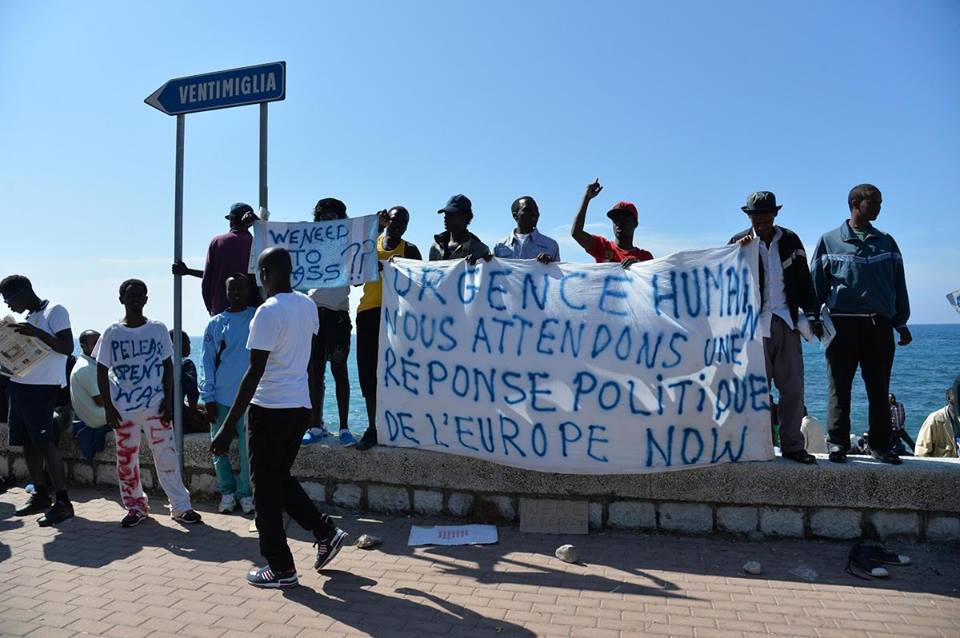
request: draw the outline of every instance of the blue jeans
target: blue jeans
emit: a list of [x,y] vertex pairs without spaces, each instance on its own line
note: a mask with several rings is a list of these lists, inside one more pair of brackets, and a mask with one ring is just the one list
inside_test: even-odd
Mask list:
[[[252,496],[246,430],[247,413],[237,421],[236,427],[239,449],[239,472],[235,477],[231,464],[229,454],[212,457],[218,483],[218,491],[222,494],[233,494],[238,498]],[[220,405],[217,419],[215,423],[211,425],[211,438],[219,430],[230,410],[230,406]]]

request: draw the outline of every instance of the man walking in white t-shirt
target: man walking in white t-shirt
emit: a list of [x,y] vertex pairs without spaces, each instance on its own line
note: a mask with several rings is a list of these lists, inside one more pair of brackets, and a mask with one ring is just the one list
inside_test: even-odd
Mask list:
[[319,572],[339,551],[347,535],[317,509],[290,471],[299,450],[302,436],[311,423],[311,408],[318,405],[311,396],[313,367],[310,362],[318,356],[317,339],[319,321],[315,304],[304,294],[291,290],[292,260],[284,248],[265,249],[258,259],[259,276],[269,298],[257,310],[251,322],[247,347],[250,351],[250,362],[229,412],[211,444],[213,455],[225,454],[236,432],[236,424],[248,407],[247,426],[249,459],[261,553],[269,564],[261,568],[251,568],[246,577],[249,584],[264,588],[284,588],[298,586],[298,577],[287,541],[282,516],[284,510],[305,529],[312,532],[318,549],[314,567]]
[[[64,307],[38,298],[29,279],[21,275],[12,275],[0,281],[0,293],[8,306],[14,313],[27,313],[26,321],[15,326],[16,332],[42,342],[50,351],[44,359],[21,375],[13,375],[8,386],[10,445],[23,446],[25,461],[36,492],[14,512],[18,516],[27,516],[48,510],[37,522],[42,526],[51,526],[73,517],[74,512],[67,493],[65,467],[57,446],[53,415],[56,399],[61,388],[66,386],[66,360],[73,350],[73,340],[69,314]],[[55,499],[50,499],[48,477],[55,491]]]

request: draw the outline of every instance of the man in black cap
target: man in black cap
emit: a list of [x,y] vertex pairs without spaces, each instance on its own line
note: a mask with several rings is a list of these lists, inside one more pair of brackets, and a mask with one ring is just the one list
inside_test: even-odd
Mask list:
[[468,262],[475,263],[477,259],[489,260],[492,256],[488,246],[467,229],[473,218],[471,201],[463,193],[451,196],[446,205],[437,212],[444,215],[444,222],[445,232],[435,235],[435,243],[430,247],[429,261],[458,259],[465,258]]
[[742,209],[750,218],[752,227],[739,233],[729,241],[743,246],[759,238],[760,264],[759,272],[761,309],[758,326],[763,342],[767,378],[776,385],[780,396],[779,406],[780,444],[782,457],[804,464],[816,464],[816,458],[805,450],[801,424],[804,414],[803,363],[799,332],[800,308],[805,312],[804,321],[811,320],[811,331],[819,337],[822,333],[819,317],[819,304],[816,299],[802,242],[794,232],[773,224],[781,206],[777,205],[775,195],[767,190],[751,193]]
[[[258,218],[250,205],[241,202],[233,204],[225,217],[229,222],[229,231],[212,239],[209,245],[204,270],[189,269],[182,261],[173,264],[172,271],[174,275],[183,276],[189,275],[201,278],[202,296],[210,316],[214,316],[226,310],[229,305],[225,292],[225,281],[231,275],[236,272],[249,273],[249,261],[253,238],[249,229]],[[260,300],[251,298],[251,305],[256,305]],[[256,294],[256,285],[250,288]]]

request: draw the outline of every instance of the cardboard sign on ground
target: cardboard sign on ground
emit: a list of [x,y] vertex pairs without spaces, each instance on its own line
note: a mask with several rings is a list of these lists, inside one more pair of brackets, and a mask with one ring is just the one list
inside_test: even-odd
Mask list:
[[408,546],[435,545],[443,545],[447,546],[458,545],[494,544],[498,542],[498,535],[496,526],[492,525],[475,525],[443,526],[428,527],[412,526],[408,540]]
[[544,499],[520,498],[520,531],[528,533],[563,534],[588,534],[589,510],[588,501],[575,501]]

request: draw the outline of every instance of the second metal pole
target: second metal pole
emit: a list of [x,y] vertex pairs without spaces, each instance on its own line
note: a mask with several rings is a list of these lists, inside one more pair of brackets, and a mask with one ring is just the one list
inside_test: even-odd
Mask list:
[[268,210],[267,164],[268,119],[268,103],[264,102],[260,103],[259,168],[259,205],[262,211]]
[[[174,279],[174,299],[173,378],[173,412],[176,448],[181,470],[183,466],[183,402],[181,382],[182,366],[182,277],[178,275]],[[183,196],[184,156],[184,134],[185,116],[181,114],[176,116],[175,204],[174,253],[174,262],[182,262]]]

